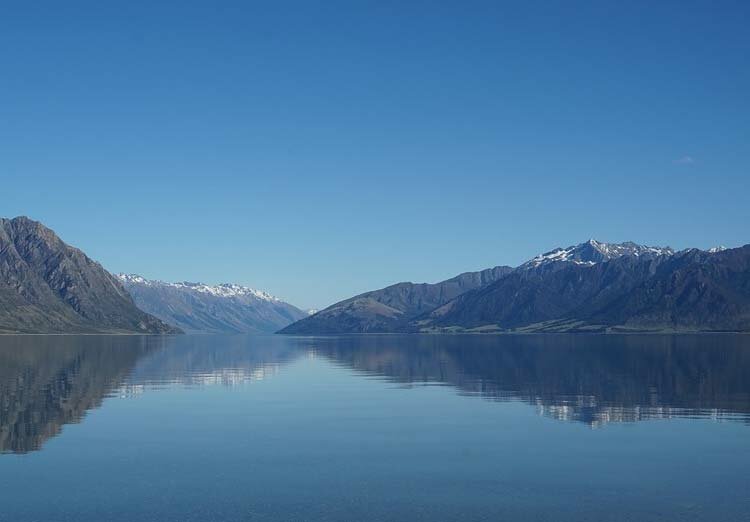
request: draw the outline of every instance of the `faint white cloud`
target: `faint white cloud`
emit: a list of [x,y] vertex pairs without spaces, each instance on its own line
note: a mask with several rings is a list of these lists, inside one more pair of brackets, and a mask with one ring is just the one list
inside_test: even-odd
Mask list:
[[676,164],[683,165],[687,165],[695,163],[695,161],[693,157],[689,156],[683,156],[683,157],[673,160],[673,163]]

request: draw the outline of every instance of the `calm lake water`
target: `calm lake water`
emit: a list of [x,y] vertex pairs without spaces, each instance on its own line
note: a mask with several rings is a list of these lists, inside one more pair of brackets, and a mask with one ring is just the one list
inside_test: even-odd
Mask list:
[[0,337],[0,520],[5,521],[396,521],[750,521],[750,336],[542,336],[362,336],[311,338],[222,336],[139,337]]

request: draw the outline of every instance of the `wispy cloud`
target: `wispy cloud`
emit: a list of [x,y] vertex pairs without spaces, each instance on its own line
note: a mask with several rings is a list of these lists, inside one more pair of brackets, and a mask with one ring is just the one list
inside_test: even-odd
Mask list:
[[674,164],[683,165],[687,165],[695,163],[695,161],[693,157],[689,156],[684,156],[674,160],[673,161]]

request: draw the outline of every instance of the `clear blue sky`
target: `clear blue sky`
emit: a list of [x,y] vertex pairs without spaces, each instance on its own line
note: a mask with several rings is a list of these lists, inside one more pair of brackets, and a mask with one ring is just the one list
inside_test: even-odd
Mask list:
[[110,269],[168,280],[232,281],[260,287],[303,307],[320,307],[362,291],[405,280],[434,282],[464,271],[520,262],[542,251],[592,238],[682,247],[737,246],[750,241],[750,2],[420,2],[414,1],[280,2],[18,2],[5,2],[0,12],[0,184],[3,216],[27,215],[42,221]]

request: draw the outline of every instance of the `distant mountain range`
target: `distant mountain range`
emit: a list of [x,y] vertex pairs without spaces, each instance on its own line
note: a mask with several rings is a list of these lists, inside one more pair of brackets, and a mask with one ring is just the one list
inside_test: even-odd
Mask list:
[[54,232],[40,223],[24,217],[0,220],[0,333],[178,333],[179,330],[140,310],[119,281],[81,251],[64,243]]
[[[497,267],[486,277],[472,276],[470,284],[451,286],[451,293],[434,292],[455,279],[432,285],[404,283],[358,296],[333,305],[280,331],[285,334],[324,334],[370,332],[514,332],[697,331],[750,331],[750,245],[733,249],[716,248],[708,251],[693,249],[676,252],[666,247],[648,247],[629,242],[614,245],[591,240],[568,248],[559,248],[538,256],[515,268]],[[399,288],[409,296],[408,300],[393,299]]]
[[234,284],[209,285],[189,282],[173,283],[146,279],[137,275],[118,274],[118,278],[130,293],[138,307],[160,319],[189,333],[271,333],[309,315],[296,307],[262,291]]

